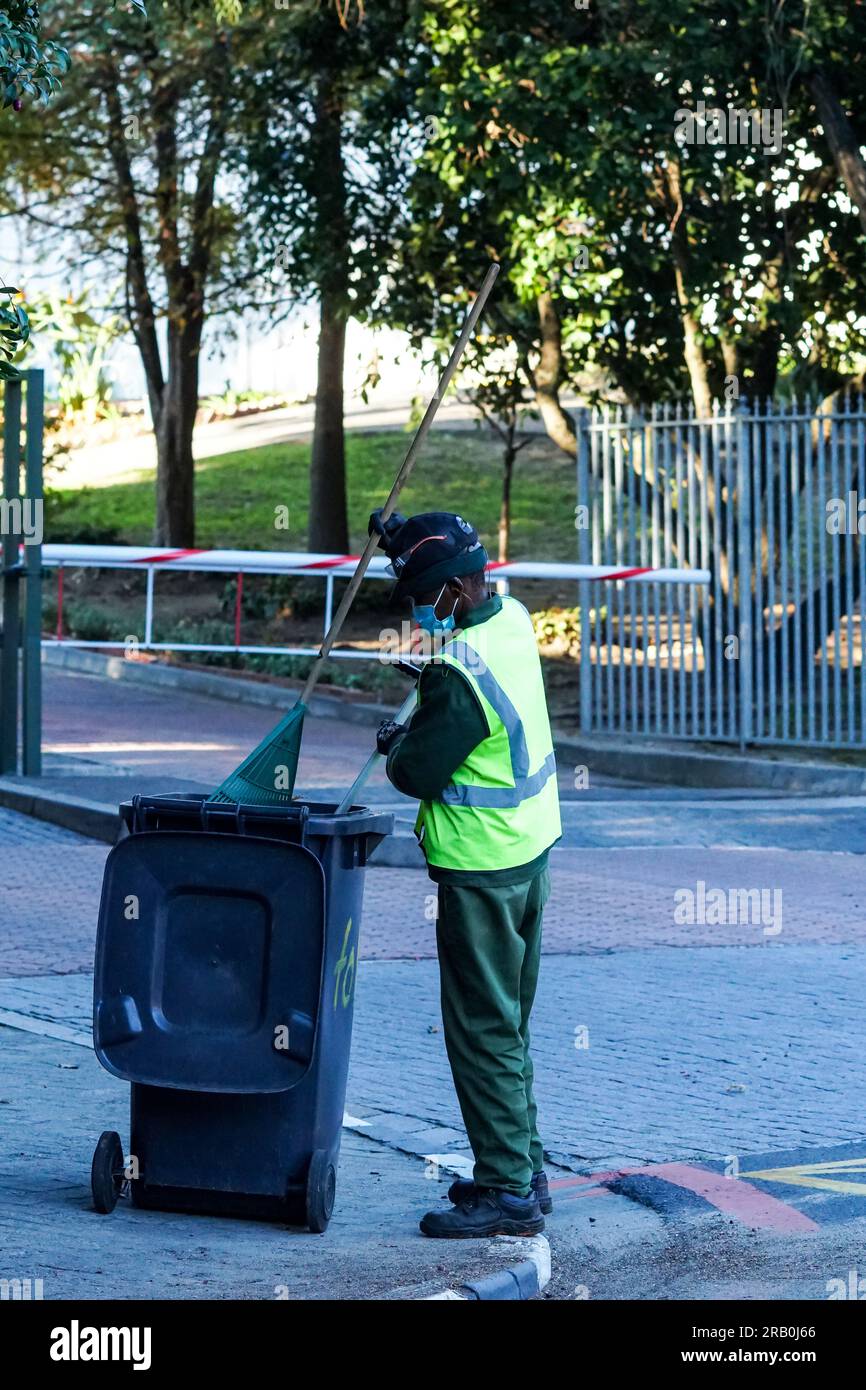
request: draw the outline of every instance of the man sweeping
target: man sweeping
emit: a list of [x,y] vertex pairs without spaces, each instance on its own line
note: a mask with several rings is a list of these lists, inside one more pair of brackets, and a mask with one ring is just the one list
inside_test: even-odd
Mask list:
[[458,515],[436,511],[406,519],[396,513],[383,525],[380,512],[372,513],[369,530],[378,532],[398,581],[396,595],[411,599],[413,619],[438,647],[421,672],[417,707],[408,725],[386,721],[378,731],[377,746],[387,757],[387,775],[395,788],[420,801],[416,830],[438,893],[437,943],[445,1042],[459,1103],[475,1160],[473,1178],[452,1183],[450,1210],[427,1212],[420,1224],[425,1236],[448,1238],[535,1234],[544,1228],[544,1213],[552,1210],[536,1121],[529,1027],[539,968],[543,910],[549,894],[548,853],[561,834],[555,763],[538,651],[529,614],[516,599],[491,594],[484,573],[489,558],[474,528]]

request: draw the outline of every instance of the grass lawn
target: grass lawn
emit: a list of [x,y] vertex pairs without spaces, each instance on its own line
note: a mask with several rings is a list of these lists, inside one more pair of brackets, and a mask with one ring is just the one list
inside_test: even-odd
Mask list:
[[[292,441],[206,459],[196,465],[196,543],[201,547],[306,550],[310,444]],[[470,431],[433,432],[398,503],[403,513],[443,510],[460,512],[477,526],[492,556],[496,556],[501,483],[501,453],[497,442]],[[576,560],[575,464],[541,436],[518,455],[512,491],[513,526],[511,559]],[[104,487],[52,490],[46,504],[45,541],[150,544],[153,538],[154,482],[151,478]],[[407,433],[348,433],[346,448],[351,544],[357,551],[364,543],[370,511],[384,502],[409,443]],[[290,529],[275,529],[275,508],[288,507]]]

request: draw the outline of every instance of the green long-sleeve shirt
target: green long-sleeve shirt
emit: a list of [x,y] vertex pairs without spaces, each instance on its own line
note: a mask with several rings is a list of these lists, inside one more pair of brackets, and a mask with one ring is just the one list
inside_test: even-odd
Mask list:
[[[419,685],[419,702],[406,731],[391,745],[385,770],[392,784],[404,794],[422,801],[431,801],[439,797],[458,769],[477,745],[491,734],[486,715],[470,683],[457,668],[447,663],[433,661],[424,666]],[[528,864],[500,870],[451,870],[428,865],[429,876],[436,882],[457,882],[468,885],[510,884],[532,877],[546,865],[548,850]],[[499,595],[494,595],[469,613],[461,625],[466,628],[485,622],[501,610],[502,601]]]

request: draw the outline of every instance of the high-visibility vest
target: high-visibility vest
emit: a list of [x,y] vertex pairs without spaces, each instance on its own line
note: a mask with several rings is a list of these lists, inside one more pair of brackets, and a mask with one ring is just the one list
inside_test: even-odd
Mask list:
[[535,860],[562,835],[554,753],[538,651],[530,616],[520,602],[504,596],[501,611],[483,623],[460,630],[435,659],[456,667],[471,685],[488,720],[490,732],[457,769],[438,799],[421,803],[417,828],[428,863],[439,868],[480,871],[513,868]]

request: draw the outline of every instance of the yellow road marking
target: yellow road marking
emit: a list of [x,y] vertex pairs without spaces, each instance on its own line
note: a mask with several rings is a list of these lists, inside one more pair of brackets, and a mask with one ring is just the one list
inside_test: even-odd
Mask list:
[[866,1182],[846,1181],[821,1174],[866,1173],[866,1156],[854,1159],[797,1165],[785,1168],[740,1172],[742,1178],[755,1178],[797,1186],[802,1186],[854,1195],[866,1196]]

